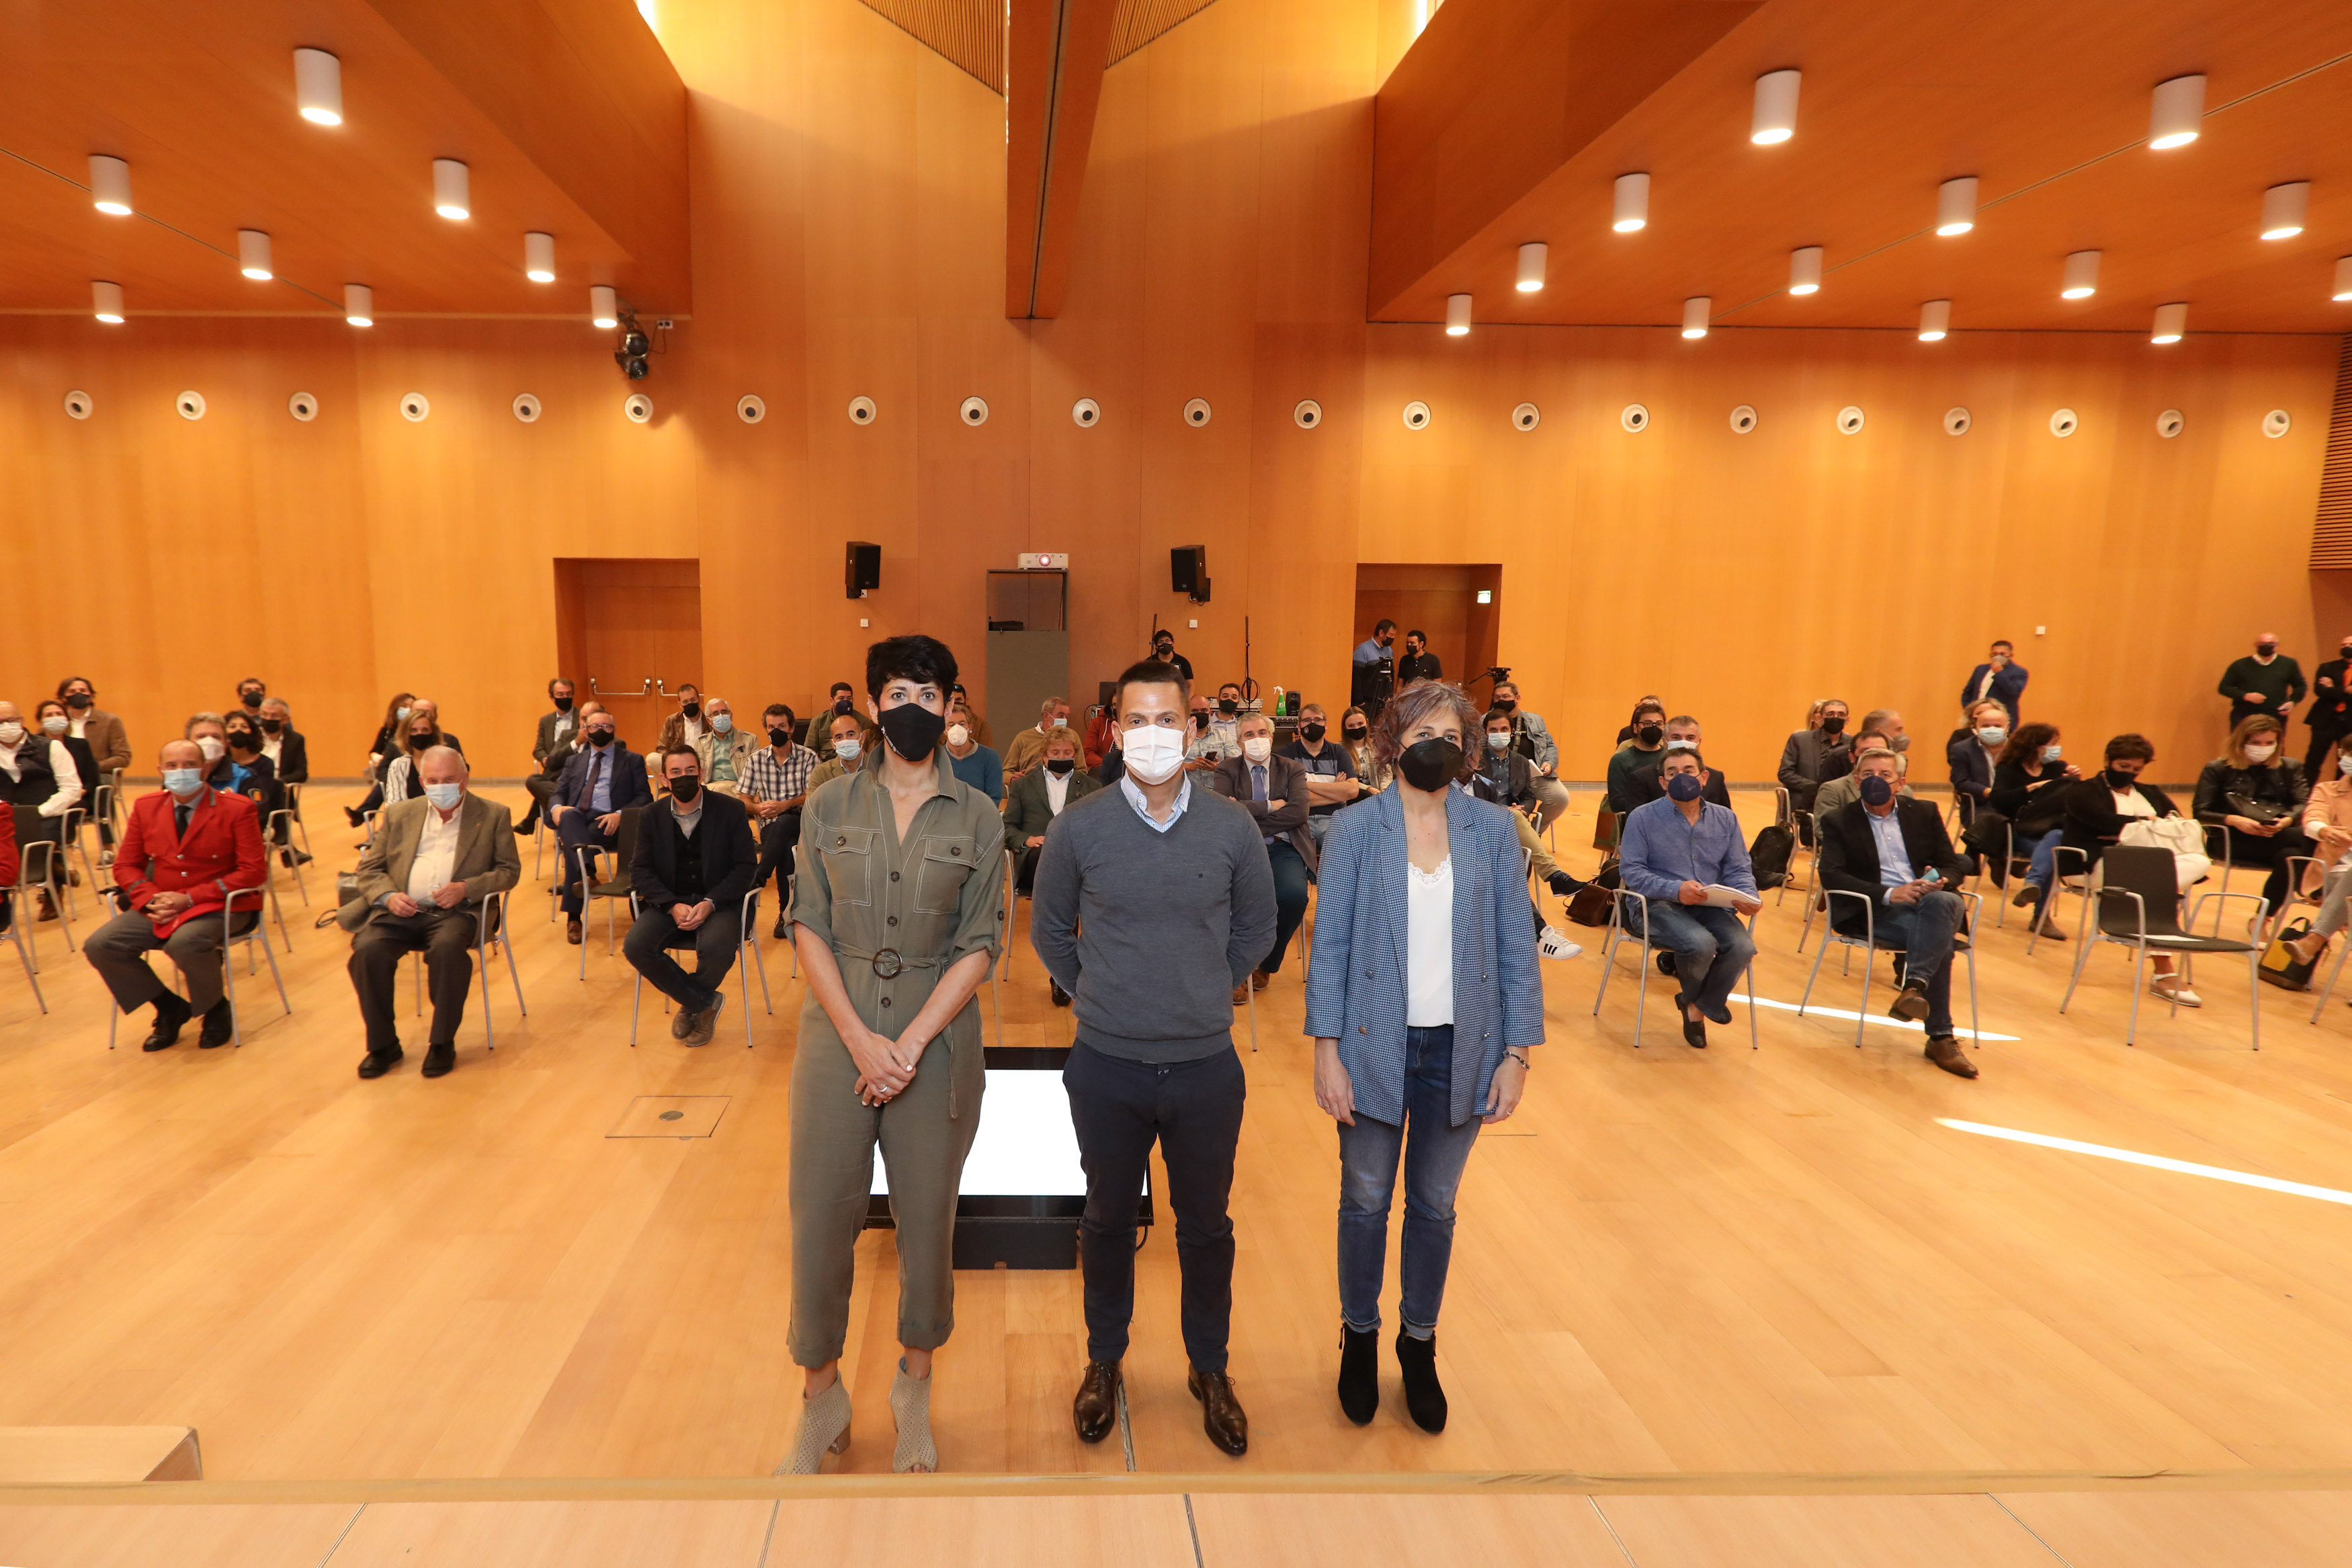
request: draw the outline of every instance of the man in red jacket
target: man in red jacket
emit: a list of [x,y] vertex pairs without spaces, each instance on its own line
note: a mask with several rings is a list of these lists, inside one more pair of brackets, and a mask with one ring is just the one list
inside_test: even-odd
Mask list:
[[[204,755],[194,743],[180,739],[163,746],[159,759],[164,789],[138,799],[130,812],[112,872],[131,908],[104,924],[84,944],[85,957],[100,973],[124,1013],[152,1003],[157,1016],[142,1048],[150,1052],[170,1047],[192,1015],[205,1015],[199,1046],[213,1049],[231,1040],[232,1019],[223,991],[224,910],[233,891],[261,887],[267,866],[257,810],[249,799],[207,786]],[[185,977],[189,994],[184,1001],[163,983],[144,957],[162,947]],[[259,899],[240,899],[235,918],[241,931],[260,919]]]

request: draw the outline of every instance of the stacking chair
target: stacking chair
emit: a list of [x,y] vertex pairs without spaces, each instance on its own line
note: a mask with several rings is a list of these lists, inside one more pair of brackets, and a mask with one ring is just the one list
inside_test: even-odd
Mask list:
[[[1901,946],[1876,942],[1874,928],[1874,902],[1865,894],[1847,890],[1831,889],[1826,890],[1829,915],[1824,921],[1824,942],[1818,949],[1798,1011],[1800,1019],[1804,1015],[1828,946],[1834,944],[1847,950],[1842,958],[1842,969],[1850,973],[1851,952],[1859,948],[1866,954],[1862,996],[1856,1009],[1855,1047],[1860,1049],[1869,1015],[1873,959],[1877,952],[1901,953]],[[1971,1045],[1980,1038],[1973,944],[1982,904],[1980,894],[1958,894],[1967,906],[1964,922],[1956,936],[1955,956],[1965,956],[1968,972]],[[1836,898],[1854,900],[1863,908],[1864,931],[1859,937],[1839,931],[1833,922]]]
[[[1611,921],[1601,958],[1601,979],[1592,1011],[1597,1018],[1613,974],[1612,956],[1619,945],[1640,943],[1640,960],[1634,979],[1637,999],[1634,1038],[1635,1049],[1640,1049],[1648,979],[1652,971],[1652,946],[1643,896],[1629,889],[1613,890]],[[1745,975],[1752,1050],[1759,1047],[1753,982],[1754,965],[1751,961]],[[1751,939],[1759,910],[1746,921]],[[1638,919],[1640,926],[1638,937],[1628,923],[1630,917]]]
[[82,877],[93,891],[94,898],[100,882],[83,840],[83,828],[89,818],[89,810],[78,805],[68,810],[62,816],[61,855],[68,907],[79,909],[71,890],[74,880],[68,857],[79,858]]
[[2074,874],[2082,879],[2081,889],[2084,898],[2076,936],[2078,941],[2083,939],[2093,899],[2090,885],[2091,868],[2089,853],[2081,848],[2061,844],[2053,850],[2052,883],[2045,892],[2039,917],[2030,926],[2026,955],[2031,957],[2038,942],[2043,919],[2054,920],[2054,908],[2061,893],[2065,890],[2069,855],[2080,863]]
[[[479,980],[482,1016],[488,1050],[495,1051],[490,995],[492,985],[488,945],[495,940],[504,952],[520,1012],[527,1019],[528,1011],[506,927],[508,891],[487,894],[477,913],[477,937],[474,949]],[[425,953],[414,953],[415,1008],[419,1018],[425,1013]]]
[[[583,916],[587,907],[584,899],[606,900],[609,957],[616,948],[615,923],[617,907],[625,900],[635,915],[632,873],[641,807],[633,806],[622,810],[613,852],[616,861],[615,876],[599,883],[590,874],[603,851],[593,843],[575,846],[580,877],[583,892]],[[583,941],[579,977],[585,980],[586,944]]]
[[[234,915],[238,912],[241,900],[252,900],[251,912],[266,915],[262,888],[234,889],[219,916],[223,923],[224,939],[221,953],[225,997],[230,1008],[233,1046],[242,1048],[241,1017],[236,1003],[233,962],[238,947],[244,947],[250,974],[258,974],[253,955],[256,946],[268,960],[283,1010],[290,1017],[290,1005],[268,934],[268,918],[257,919],[253,925],[242,933],[234,930]],[[114,1050],[121,1010],[109,998],[109,1049]]]
[[[291,825],[296,820],[295,810],[289,806],[268,812],[264,823],[263,835],[266,856],[271,878],[282,857],[295,875],[299,894],[305,905],[309,904],[306,883],[302,872],[300,860],[294,857]],[[278,836],[282,827],[285,836],[281,845]]]
[[297,781],[284,784],[287,804],[285,809],[291,825],[287,848],[293,848],[292,836],[298,832],[301,841],[299,847],[304,854],[312,854],[312,851],[305,822],[301,815],[300,798],[304,786]]
[[[1800,837],[1797,851],[1809,854],[1807,892],[1809,905],[1817,880],[1820,848],[1817,819],[1811,811],[1792,810],[1788,812],[1788,827]],[[1776,892],[1775,904],[1783,904],[1792,879],[1784,879]],[[1787,791],[1782,789],[1779,792],[1785,799]],[[1801,932],[1800,950],[1803,939]]]
[[56,912],[68,954],[76,950],[72,928],[72,912],[66,897],[63,848],[58,841],[44,838],[27,839],[21,831],[22,819],[31,809],[20,807],[18,841],[20,862],[18,878],[14,890],[16,917],[20,924],[37,920],[37,895],[47,893]]
[[21,895],[11,896],[6,904],[5,912],[8,933],[41,1011],[44,1015],[48,1011],[38,981],[33,956],[23,933],[24,911]]
[[[2164,848],[2117,845],[2102,855],[2103,885],[2093,894],[2095,919],[2088,923],[2060,1013],[2065,1013],[2094,942],[2116,944],[2134,950],[2135,967],[2126,1046],[2136,1042],[2137,1019],[2148,957],[2163,953],[2183,956],[2175,987],[2189,985],[2188,956],[2196,954],[2244,954],[2248,959],[2252,1049],[2258,1050],[2262,983],[2259,977],[2260,945],[2221,936],[2221,904],[2238,899],[2254,904],[2253,930],[2267,918],[2267,901],[2258,894],[2222,893],[2205,894],[2193,903],[2186,925],[2178,919],[2179,898],[2173,853]],[[2196,921],[2208,903],[2215,904],[2214,935],[2195,935]]]
[[[740,984],[746,1050],[752,1048],[752,1019],[749,1003],[749,975],[756,969],[760,978],[767,1012],[773,1014],[772,999],[764,969],[764,958],[757,941],[756,917],[760,890],[755,888],[745,894],[740,908],[737,964],[739,974],[743,977]],[[629,1043],[633,1049],[635,1045],[644,976],[638,972],[633,988],[632,1019]],[[670,944],[673,949],[692,947],[692,933],[677,933]],[[636,894],[633,891],[627,894],[634,921],[639,911]],[[670,1011],[669,998],[664,995],[664,1015]]]

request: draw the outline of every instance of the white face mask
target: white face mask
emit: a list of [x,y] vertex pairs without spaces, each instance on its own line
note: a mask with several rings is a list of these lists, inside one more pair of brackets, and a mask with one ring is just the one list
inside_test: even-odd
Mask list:
[[26,731],[21,723],[13,720],[0,723],[0,746],[15,747],[25,738]]
[[862,750],[860,739],[853,736],[835,741],[835,749],[837,755],[845,763],[856,761]]
[[720,713],[709,716],[709,726],[714,733],[722,736],[730,733],[733,727],[730,714]]
[[946,740],[950,747],[961,747],[965,745],[970,738],[970,732],[967,727],[960,723],[948,726],[946,732]]
[[1125,768],[1144,783],[1160,784],[1173,777],[1182,764],[1185,749],[1181,731],[1156,725],[1150,725],[1121,731],[1122,756]]
[[206,762],[217,762],[225,754],[226,749],[224,742],[220,739],[210,736],[197,737],[195,743]]
[[62,716],[53,715],[45,717],[42,722],[45,732],[53,737],[65,735],[68,727],[68,720]]
[[1068,721],[1066,716],[1052,717],[1048,722],[1048,727],[1066,727]]
[[463,785],[457,783],[425,784],[423,791],[431,805],[439,810],[447,811],[457,806],[463,797]]
[[2275,754],[2277,747],[2274,743],[2249,743],[2243,747],[2244,753],[2250,761],[2257,764],[2265,763]]
[[1507,732],[1497,732],[1488,731],[1486,737],[1488,748],[1499,752],[1507,748],[1511,741],[1511,735]]
[[1265,737],[1253,736],[1242,741],[1242,748],[1246,758],[1253,762],[1263,762],[1270,756],[1272,749],[1271,739]]

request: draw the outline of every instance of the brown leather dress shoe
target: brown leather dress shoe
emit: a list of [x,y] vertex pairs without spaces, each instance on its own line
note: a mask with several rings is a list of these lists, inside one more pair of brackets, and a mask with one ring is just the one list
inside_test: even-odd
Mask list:
[[1926,1042],[1925,1054],[1931,1062],[1947,1071],[1966,1079],[1975,1079],[1979,1073],[1955,1036],[1948,1035],[1930,1036]]
[[1206,1373],[1193,1367],[1188,1375],[1188,1391],[1203,1405],[1203,1429],[1213,1443],[1228,1455],[1239,1458],[1246,1453],[1248,1445],[1248,1422],[1228,1376],[1225,1373]]
[[583,922],[579,917],[569,917],[566,922],[566,938],[570,945],[582,945],[583,937]]
[[1249,988],[1246,983],[1244,985],[1234,987],[1231,995],[1232,1004],[1236,1007],[1244,1005],[1249,998]]
[[1120,1363],[1090,1360],[1087,1364],[1073,1407],[1075,1431],[1081,1441],[1091,1444],[1101,1442],[1117,1425],[1118,1397],[1122,1380]]
[[1254,972],[1251,980],[1251,986],[1254,990],[1264,991],[1270,984],[1273,977],[1271,973],[1262,968]]

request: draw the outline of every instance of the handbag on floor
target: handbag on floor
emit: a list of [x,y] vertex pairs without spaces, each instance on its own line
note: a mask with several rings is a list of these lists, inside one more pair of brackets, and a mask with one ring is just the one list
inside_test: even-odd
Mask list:
[[1571,896],[1566,907],[1566,917],[1572,923],[1590,927],[1605,927],[1610,924],[1612,909],[1616,902],[1614,890],[1622,884],[1615,865],[1617,857],[1612,854],[1596,876]]
[[2301,959],[2285,945],[2290,941],[2308,936],[2312,922],[2305,916],[2283,925],[2265,950],[2257,971],[2264,982],[2291,990],[2305,991],[2326,948],[2307,962]]

